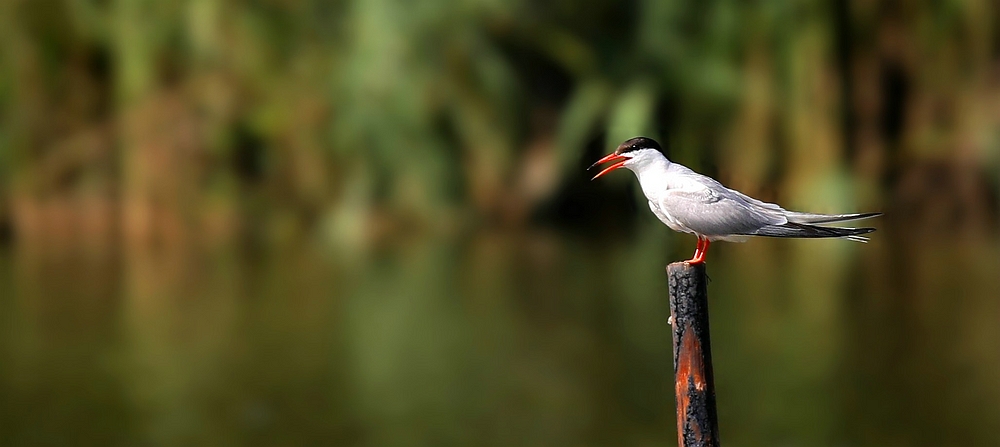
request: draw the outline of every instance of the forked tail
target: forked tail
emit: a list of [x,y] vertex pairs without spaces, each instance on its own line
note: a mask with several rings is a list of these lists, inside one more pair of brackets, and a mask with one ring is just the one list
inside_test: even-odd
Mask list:
[[758,236],[792,238],[842,238],[859,242],[867,242],[869,239],[859,235],[875,232],[875,228],[853,228],[827,227],[800,223],[789,222],[779,225],[771,225],[763,227],[746,235]]

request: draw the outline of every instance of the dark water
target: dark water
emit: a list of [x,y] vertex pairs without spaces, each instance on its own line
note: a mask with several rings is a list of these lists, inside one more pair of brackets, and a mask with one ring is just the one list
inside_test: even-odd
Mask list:
[[[663,265],[689,254],[694,242],[649,224],[632,237],[595,242],[538,230],[424,238],[356,253],[309,243],[282,249],[197,250],[180,247],[45,255],[15,245],[0,257],[0,445],[185,445],[504,446],[671,445],[676,441]],[[958,240],[894,235],[883,230],[867,245],[835,241],[756,240],[746,244],[715,244],[709,259],[712,329],[721,431],[725,445],[838,446],[1000,445],[1000,245],[995,237],[965,236]]]

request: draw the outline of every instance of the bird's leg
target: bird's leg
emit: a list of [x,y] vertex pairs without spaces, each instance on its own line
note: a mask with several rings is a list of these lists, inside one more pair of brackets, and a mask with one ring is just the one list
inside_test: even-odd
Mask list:
[[706,246],[708,241],[700,236],[698,236],[696,250],[691,260],[685,261],[691,264],[697,264],[703,262],[704,258],[703,250],[704,250]]
[[707,252],[710,242],[707,238],[703,238],[699,236],[698,241],[697,247],[693,258],[687,261],[690,264],[700,264],[705,262],[705,256]]

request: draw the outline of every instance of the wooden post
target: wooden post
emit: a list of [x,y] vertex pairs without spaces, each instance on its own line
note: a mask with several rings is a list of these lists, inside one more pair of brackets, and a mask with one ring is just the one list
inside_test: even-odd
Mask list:
[[677,415],[678,447],[719,447],[718,428],[710,339],[705,264],[692,265],[685,262],[675,262],[667,266],[671,319],[673,330],[673,358]]

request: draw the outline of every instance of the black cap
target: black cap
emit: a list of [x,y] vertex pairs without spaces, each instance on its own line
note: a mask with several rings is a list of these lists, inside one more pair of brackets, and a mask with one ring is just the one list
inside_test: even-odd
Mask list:
[[635,137],[624,142],[615,150],[615,154],[621,154],[644,149],[654,149],[663,153],[661,146],[653,139],[644,137]]

